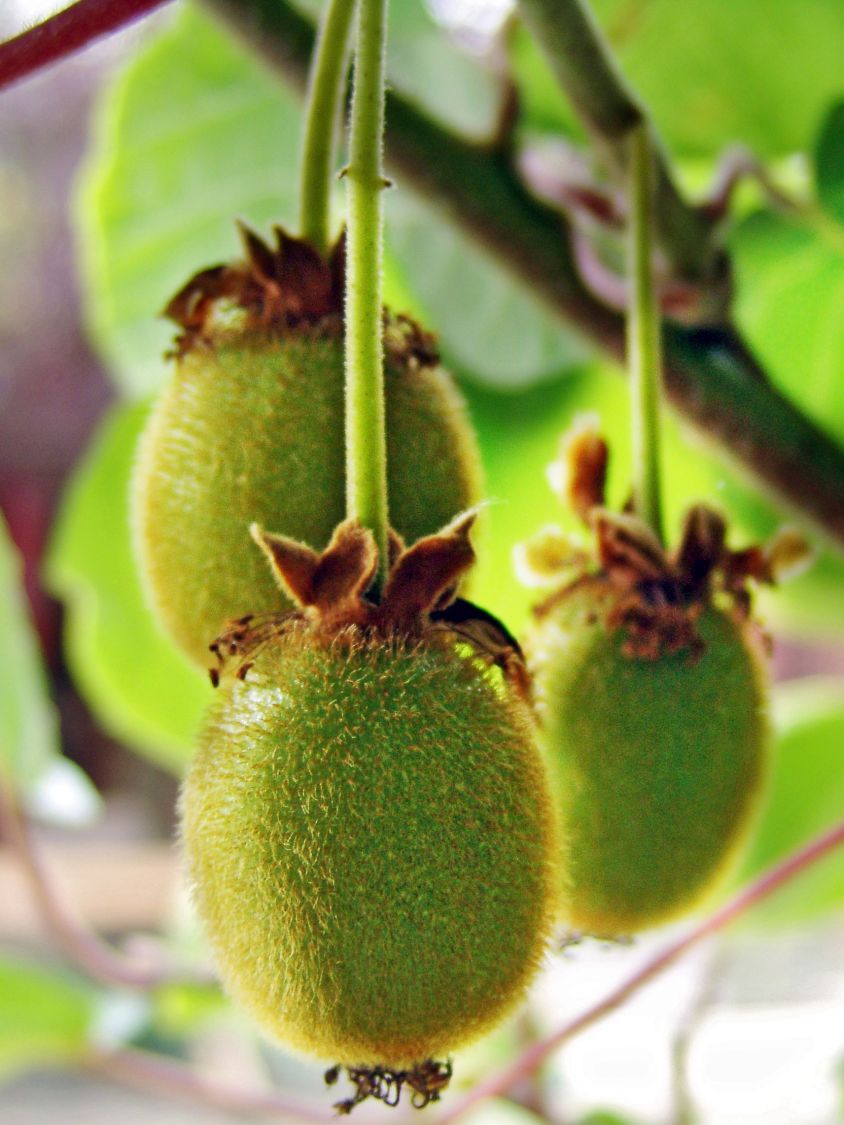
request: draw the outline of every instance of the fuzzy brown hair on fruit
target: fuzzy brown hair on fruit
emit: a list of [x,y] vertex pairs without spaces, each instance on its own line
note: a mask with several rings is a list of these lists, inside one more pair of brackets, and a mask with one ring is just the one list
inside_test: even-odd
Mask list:
[[219,639],[218,695],[206,720],[182,796],[183,842],[195,901],[224,984],[267,1032],[290,1045],[347,1066],[359,1092],[344,1108],[369,1095],[389,1100],[404,1081],[422,1102],[436,1097],[449,1069],[433,1061],[488,1030],[516,1006],[540,966],[556,913],[558,844],[546,772],[535,743],[533,719],[519,679],[507,670],[521,659],[516,649],[503,661],[506,632],[490,645],[493,618],[481,612],[476,628],[465,601],[450,622],[447,608],[473,553],[467,538],[471,515],[403,551],[394,538],[394,561],[378,602],[365,597],[378,563],[373,537],[352,520],[341,525],[324,553],[256,529],[255,536],[299,610],[237,622]]
[[[344,427],[344,379],[342,313],[343,265],[342,242],[326,262],[308,245],[278,230],[275,250],[244,228],[247,262],[201,271],[171,301],[166,313],[183,328],[174,353],[175,369],[153,412],[140,447],[133,488],[136,549],[151,604],[165,630],[198,665],[207,663],[208,645],[227,621],[255,609],[291,609],[248,537],[249,524],[255,520],[319,549],[326,545],[345,508]],[[466,410],[450,376],[439,363],[432,339],[407,318],[385,314],[384,328],[389,501],[392,523],[408,543],[433,532],[480,499],[480,460]]]
[[595,536],[595,550],[565,546],[560,533],[547,533],[527,548],[523,560],[556,588],[537,609],[536,624],[528,643],[545,749],[568,851],[563,892],[563,920],[574,930],[606,937],[625,935],[664,922],[689,909],[718,882],[745,836],[765,778],[769,731],[766,639],[750,614],[749,580],[773,581],[803,550],[794,535],[782,534],[770,549],[729,550],[723,517],[703,504],[690,509],[678,548],[669,553],[636,515],[610,512],[603,506],[607,447],[590,426],[580,426],[564,444],[561,491]]

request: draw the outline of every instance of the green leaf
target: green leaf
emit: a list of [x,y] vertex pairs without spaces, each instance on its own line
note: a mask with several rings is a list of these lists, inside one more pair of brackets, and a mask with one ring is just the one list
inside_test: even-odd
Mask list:
[[820,425],[844,443],[844,317],[840,316],[844,294],[844,229],[830,222],[819,228],[768,212],[758,212],[739,225],[731,241],[738,283],[737,320],[777,384]]
[[574,332],[563,327],[552,313],[461,232],[447,224],[433,207],[403,189],[388,198],[388,242],[394,264],[403,272],[406,289],[414,296],[414,308],[424,310],[423,320],[436,327],[445,360],[474,381],[495,388],[521,389],[541,380],[558,377],[561,371],[583,363],[592,352]]
[[194,1034],[209,1022],[218,1018],[230,1010],[229,1002],[218,986],[176,982],[164,985],[155,991],[152,1018],[157,1032],[167,1037],[185,1038]]
[[844,224],[844,101],[838,101],[828,112],[823,122],[815,149],[815,170],[818,198],[821,205],[828,214],[838,222]]
[[432,18],[426,5],[418,0],[391,0],[389,7],[388,74],[390,82],[408,98],[418,103],[446,125],[465,135],[486,138],[492,133],[503,98],[502,85],[479,61],[458,48],[454,40]]
[[27,962],[1,957],[0,962],[0,1080],[6,1080],[31,1068],[72,1063],[84,1057],[97,1008],[97,994],[92,988],[69,976]]
[[[387,52],[388,83],[452,129],[469,137],[485,139],[492,133],[503,101],[503,84],[480,60],[460,48],[453,36],[434,20],[427,5],[419,0],[390,0]],[[293,0],[293,5],[315,24],[325,5],[323,0]]]
[[[737,881],[744,884],[844,818],[844,682],[836,680],[807,680],[781,685],[774,698],[774,714],[777,732],[765,802],[744,858]],[[751,913],[749,920],[752,925],[797,925],[844,906],[844,850],[839,849],[803,873]]]
[[[716,155],[729,144],[744,143],[762,157],[785,155],[805,147],[823,110],[831,99],[842,95],[841,60],[844,55],[844,8],[838,0],[815,0],[809,9],[803,0],[669,0],[632,3],[628,0],[595,0],[590,4],[609,39],[612,51],[633,89],[651,113],[670,150],[682,156]],[[559,94],[555,113],[543,62],[521,45],[516,56],[518,80],[527,93],[525,105],[541,110],[527,125],[571,132],[571,111]]]
[[93,145],[81,177],[76,208],[87,315],[93,336],[119,386],[127,394],[140,397],[160,387],[166,373],[161,358],[175,331],[157,316],[172,295],[199,269],[238,256],[238,242],[232,219],[238,216],[259,227],[294,218],[300,114],[297,101],[227,31],[187,4],[176,12],[176,18],[129,63],[100,102]]
[[67,608],[67,655],[75,680],[106,730],[166,768],[179,773],[190,755],[194,731],[209,692],[207,682],[157,629],[144,597],[134,563],[130,536],[129,484],[137,440],[148,413],[148,403],[137,403],[118,409],[107,418],[72,481],[63,502],[48,559],[47,578],[54,593],[65,600]]
[[0,666],[3,670],[0,680],[0,780],[8,781],[25,796],[30,795],[60,758],[56,715],[49,696],[37,638],[30,622],[26,595],[21,582],[21,568],[17,552],[0,517]]

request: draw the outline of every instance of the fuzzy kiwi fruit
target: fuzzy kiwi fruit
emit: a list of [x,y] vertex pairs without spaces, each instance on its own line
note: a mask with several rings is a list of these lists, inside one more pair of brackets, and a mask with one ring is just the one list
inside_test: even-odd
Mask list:
[[[530,708],[488,647],[474,641],[465,606],[451,624],[442,599],[469,558],[464,527],[424,539],[398,558],[378,605],[362,596],[375,570],[373,537],[347,521],[322,556],[281,537],[256,534],[288,589],[306,609],[279,619],[256,619],[226,634],[217,645],[223,663],[216,700],[208,715],[182,795],[183,838],[194,898],[224,983],[230,992],[270,1034],[302,1050],[355,1067],[419,1068],[490,1028],[516,1005],[541,962],[555,913],[557,843],[546,774],[536,746]],[[490,615],[482,614],[478,637],[490,629]]]
[[704,503],[690,508],[677,546],[667,550],[650,528],[632,512],[612,513],[603,504],[608,448],[590,426],[578,426],[564,443],[561,471],[552,473],[563,496],[595,536],[590,548],[551,528],[529,545],[522,557],[551,592],[536,609],[536,624],[526,644],[533,672],[541,733],[568,853],[562,892],[564,922],[574,930],[606,937],[625,935],[666,921],[692,908],[725,872],[749,826],[764,782],[770,734],[766,638],[752,616],[750,582],[772,582],[806,550],[799,538],[785,533],[766,548],[729,549],[724,517]]
[[[154,410],[141,443],[133,484],[136,549],[151,604],[166,631],[197,664],[207,663],[208,645],[227,620],[256,609],[291,608],[249,540],[248,527],[253,520],[321,549],[326,545],[345,508],[342,298],[342,253],[325,262],[309,246],[278,231],[278,247],[272,251],[246,230],[247,262],[201,272],[174,298],[166,311],[182,328],[175,355],[175,369]],[[385,314],[386,404],[389,500],[392,524],[408,543],[431,533],[480,499],[480,459],[465,408],[451,378],[439,363],[430,337],[406,318]]]
[[713,885],[741,842],[764,777],[769,732],[766,657],[757,626],[713,605],[706,608],[695,625],[702,649],[693,661],[686,649],[645,659],[626,653],[624,630],[609,623],[616,598],[606,585],[597,580],[572,591],[545,617],[530,642],[538,702],[554,792],[569,844],[563,911],[566,923],[576,930],[603,936],[628,934],[665,921],[690,908]]

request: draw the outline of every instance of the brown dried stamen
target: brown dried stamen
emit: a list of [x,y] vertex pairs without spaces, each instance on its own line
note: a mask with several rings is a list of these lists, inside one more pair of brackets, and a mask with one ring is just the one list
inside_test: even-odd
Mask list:
[[396,1070],[385,1067],[358,1067],[335,1065],[325,1072],[326,1085],[335,1085],[344,1068],[355,1088],[354,1096],[333,1104],[339,1116],[349,1114],[356,1106],[370,1097],[392,1107],[398,1106],[405,1084],[412,1092],[410,1100],[413,1107],[419,1109],[439,1100],[441,1093],[448,1085],[452,1076],[452,1065],[450,1060],[444,1063],[429,1059],[406,1070]]

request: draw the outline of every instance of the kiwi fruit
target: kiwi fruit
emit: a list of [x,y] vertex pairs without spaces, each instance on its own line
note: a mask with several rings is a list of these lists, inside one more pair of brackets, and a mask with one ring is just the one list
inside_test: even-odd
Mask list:
[[[304,607],[291,614],[236,622],[215,646],[221,657],[218,694],[203,727],[182,795],[182,836],[195,903],[226,988],[269,1034],[298,1049],[357,1068],[373,1073],[442,1074],[430,1061],[483,1033],[514,1008],[540,965],[554,920],[559,848],[545,767],[537,750],[531,709],[494,649],[474,639],[465,601],[450,621],[446,607],[469,557],[465,522],[400,554],[377,604],[363,595],[376,569],[373,536],[347,520],[321,555],[282,537],[255,533],[290,595]],[[491,616],[480,611],[478,637],[489,636]]]
[[558,602],[533,635],[531,649],[543,735],[555,797],[569,844],[562,916],[572,929],[601,936],[626,935],[668,920],[691,908],[719,878],[744,836],[764,778],[769,732],[766,656],[759,629],[722,608],[708,605],[695,624],[701,652],[692,661],[686,648],[647,660],[625,652],[625,630],[609,624],[615,595],[599,580],[585,583]]
[[[251,543],[247,530],[253,520],[319,549],[326,545],[345,511],[343,330],[342,325],[342,242],[329,261],[279,229],[273,251],[245,228],[246,261],[202,271],[173,298],[166,312],[182,329],[174,355],[175,369],[154,410],[141,441],[133,484],[135,543],[150,603],[166,632],[196,664],[207,663],[209,643],[227,621],[255,609],[292,609]],[[480,497],[480,459],[466,410],[451,377],[440,364],[431,337],[406,318],[385,313],[384,333],[389,504],[392,524],[408,543],[434,532]]]
[[574,931],[604,937],[625,936],[669,920],[689,910],[718,883],[744,839],[765,782],[769,740],[767,639],[751,613],[751,582],[772,582],[804,552],[794,534],[782,534],[768,547],[728,548],[725,518],[705,503],[690,508],[677,546],[669,550],[630,509],[615,514],[603,505],[608,450],[590,423],[578,425],[564,442],[563,457],[550,478],[594,537],[591,545],[548,528],[520,554],[521,561],[551,592],[535,609],[535,625],[525,645],[534,677],[540,732],[568,856],[561,885],[562,921]]

